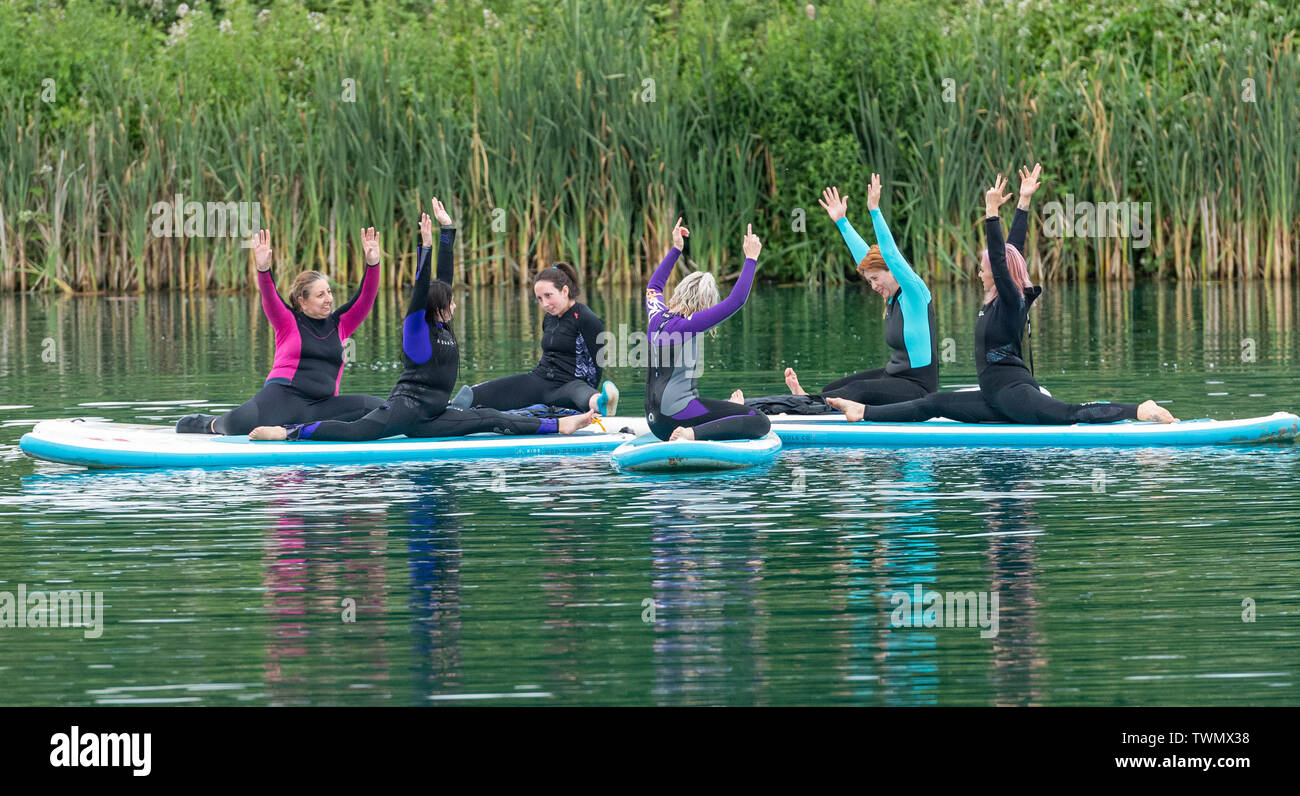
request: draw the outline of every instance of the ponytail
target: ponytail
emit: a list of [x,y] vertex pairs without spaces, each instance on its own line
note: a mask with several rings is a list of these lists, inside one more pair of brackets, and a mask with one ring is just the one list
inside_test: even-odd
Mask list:
[[551,282],[557,291],[562,291],[566,286],[569,291],[569,298],[575,301],[580,293],[580,287],[575,269],[570,264],[563,262],[556,262],[554,265],[541,270],[534,278],[534,286],[543,281]]

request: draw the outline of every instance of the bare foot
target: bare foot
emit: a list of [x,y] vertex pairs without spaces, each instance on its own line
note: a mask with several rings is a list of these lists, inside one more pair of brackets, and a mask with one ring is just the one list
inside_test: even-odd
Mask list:
[[801,386],[796,373],[792,368],[786,368],[784,372],[784,380],[793,395],[808,395]]
[[1138,420],[1151,422],[1168,423],[1178,422],[1177,418],[1173,417],[1169,411],[1152,400],[1148,400],[1139,405],[1137,412]]
[[669,441],[674,441],[683,439],[688,440],[694,440],[695,436],[694,429],[690,427],[682,427],[678,426],[670,435]]
[[590,410],[580,415],[572,415],[560,418],[557,422],[558,433],[568,435],[573,434],[574,432],[591,424],[594,420],[595,412]]
[[844,412],[846,420],[853,422],[862,421],[865,413],[865,407],[863,404],[842,398],[834,397],[826,397],[826,403],[838,411]]
[[729,401],[734,403],[743,404],[745,399],[742,390],[738,389],[733,391],[733,392],[729,398]]
[[261,426],[253,429],[248,436],[250,440],[265,440],[282,441],[287,438],[287,430],[282,426]]

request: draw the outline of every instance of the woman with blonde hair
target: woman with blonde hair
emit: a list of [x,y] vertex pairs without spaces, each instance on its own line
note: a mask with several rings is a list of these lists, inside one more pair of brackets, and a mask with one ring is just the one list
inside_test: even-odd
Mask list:
[[269,230],[260,230],[253,252],[262,307],[274,333],[275,353],[272,367],[261,390],[245,403],[221,416],[194,414],[183,416],[177,423],[176,432],[233,435],[247,434],[257,426],[295,423],[318,419],[356,420],[384,403],[380,398],[368,395],[339,395],[346,341],[365,319],[375,303],[379,284],[380,244],[375,228],[361,230],[365,267],[360,288],[345,304],[336,307],[328,279],[317,271],[303,271],[292,282],[289,303],[281,299],[275,286]]
[[848,421],[911,422],[940,417],[961,422],[1008,422],[1026,424],[1064,425],[1080,423],[1106,423],[1129,419],[1167,423],[1176,422],[1170,412],[1150,399],[1140,404],[1099,402],[1068,404],[1044,394],[1022,358],[1021,344],[1031,306],[1043,290],[1031,282],[1021,250],[1024,244],[1030,198],[1039,186],[1040,164],[1032,170],[1021,168],[1020,200],[1008,243],[1004,243],[998,208],[1011,196],[1003,193],[1008,181],[1000,174],[985,195],[987,250],[981,253],[980,276],[986,295],[975,326],[976,366],[980,390],[929,394],[924,398],[882,406],[870,406],[843,398],[827,398],[827,403],[844,413]]
[[700,398],[697,384],[703,361],[700,356],[700,337],[739,310],[746,300],[752,285],[762,243],[749,227],[742,245],[746,257],[739,279],[727,298],[721,301],[716,282],[708,272],[695,272],[681,280],[666,304],[663,296],[668,278],[690,234],[679,217],[673,229],[673,245],[652,276],[646,290],[650,355],[645,402],[646,419],[652,432],[661,439],[736,440],[761,438],[770,431],[770,423],[766,416],[739,403]]

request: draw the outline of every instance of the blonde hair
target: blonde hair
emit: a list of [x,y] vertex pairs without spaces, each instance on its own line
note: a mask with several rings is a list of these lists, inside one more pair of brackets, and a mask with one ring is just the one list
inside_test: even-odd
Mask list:
[[[703,271],[697,271],[686,276],[677,284],[667,304],[668,312],[688,318],[695,313],[716,305],[721,299],[716,281],[711,273]],[[709,334],[716,335],[716,329],[712,329]]]
[[309,296],[312,284],[317,280],[328,280],[324,274],[313,270],[308,270],[297,275],[291,285],[289,294],[290,298],[289,303],[291,308],[296,311],[303,312],[301,302]]

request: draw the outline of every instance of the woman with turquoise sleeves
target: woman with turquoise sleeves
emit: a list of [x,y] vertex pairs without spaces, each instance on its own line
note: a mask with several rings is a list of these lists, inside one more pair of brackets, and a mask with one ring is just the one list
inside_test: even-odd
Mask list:
[[[847,195],[841,197],[836,187],[827,188],[820,203],[841,233],[857,265],[857,271],[873,290],[885,298],[885,340],[892,352],[888,363],[882,368],[856,373],[826,385],[816,398],[844,398],[867,405],[883,405],[921,398],[938,389],[938,367],[936,323],[930,290],[901,254],[879,209],[881,187],[879,174],[872,174],[867,203],[878,245],[868,246],[847,219]],[[794,370],[788,367],[783,375],[793,395],[806,395]]]

